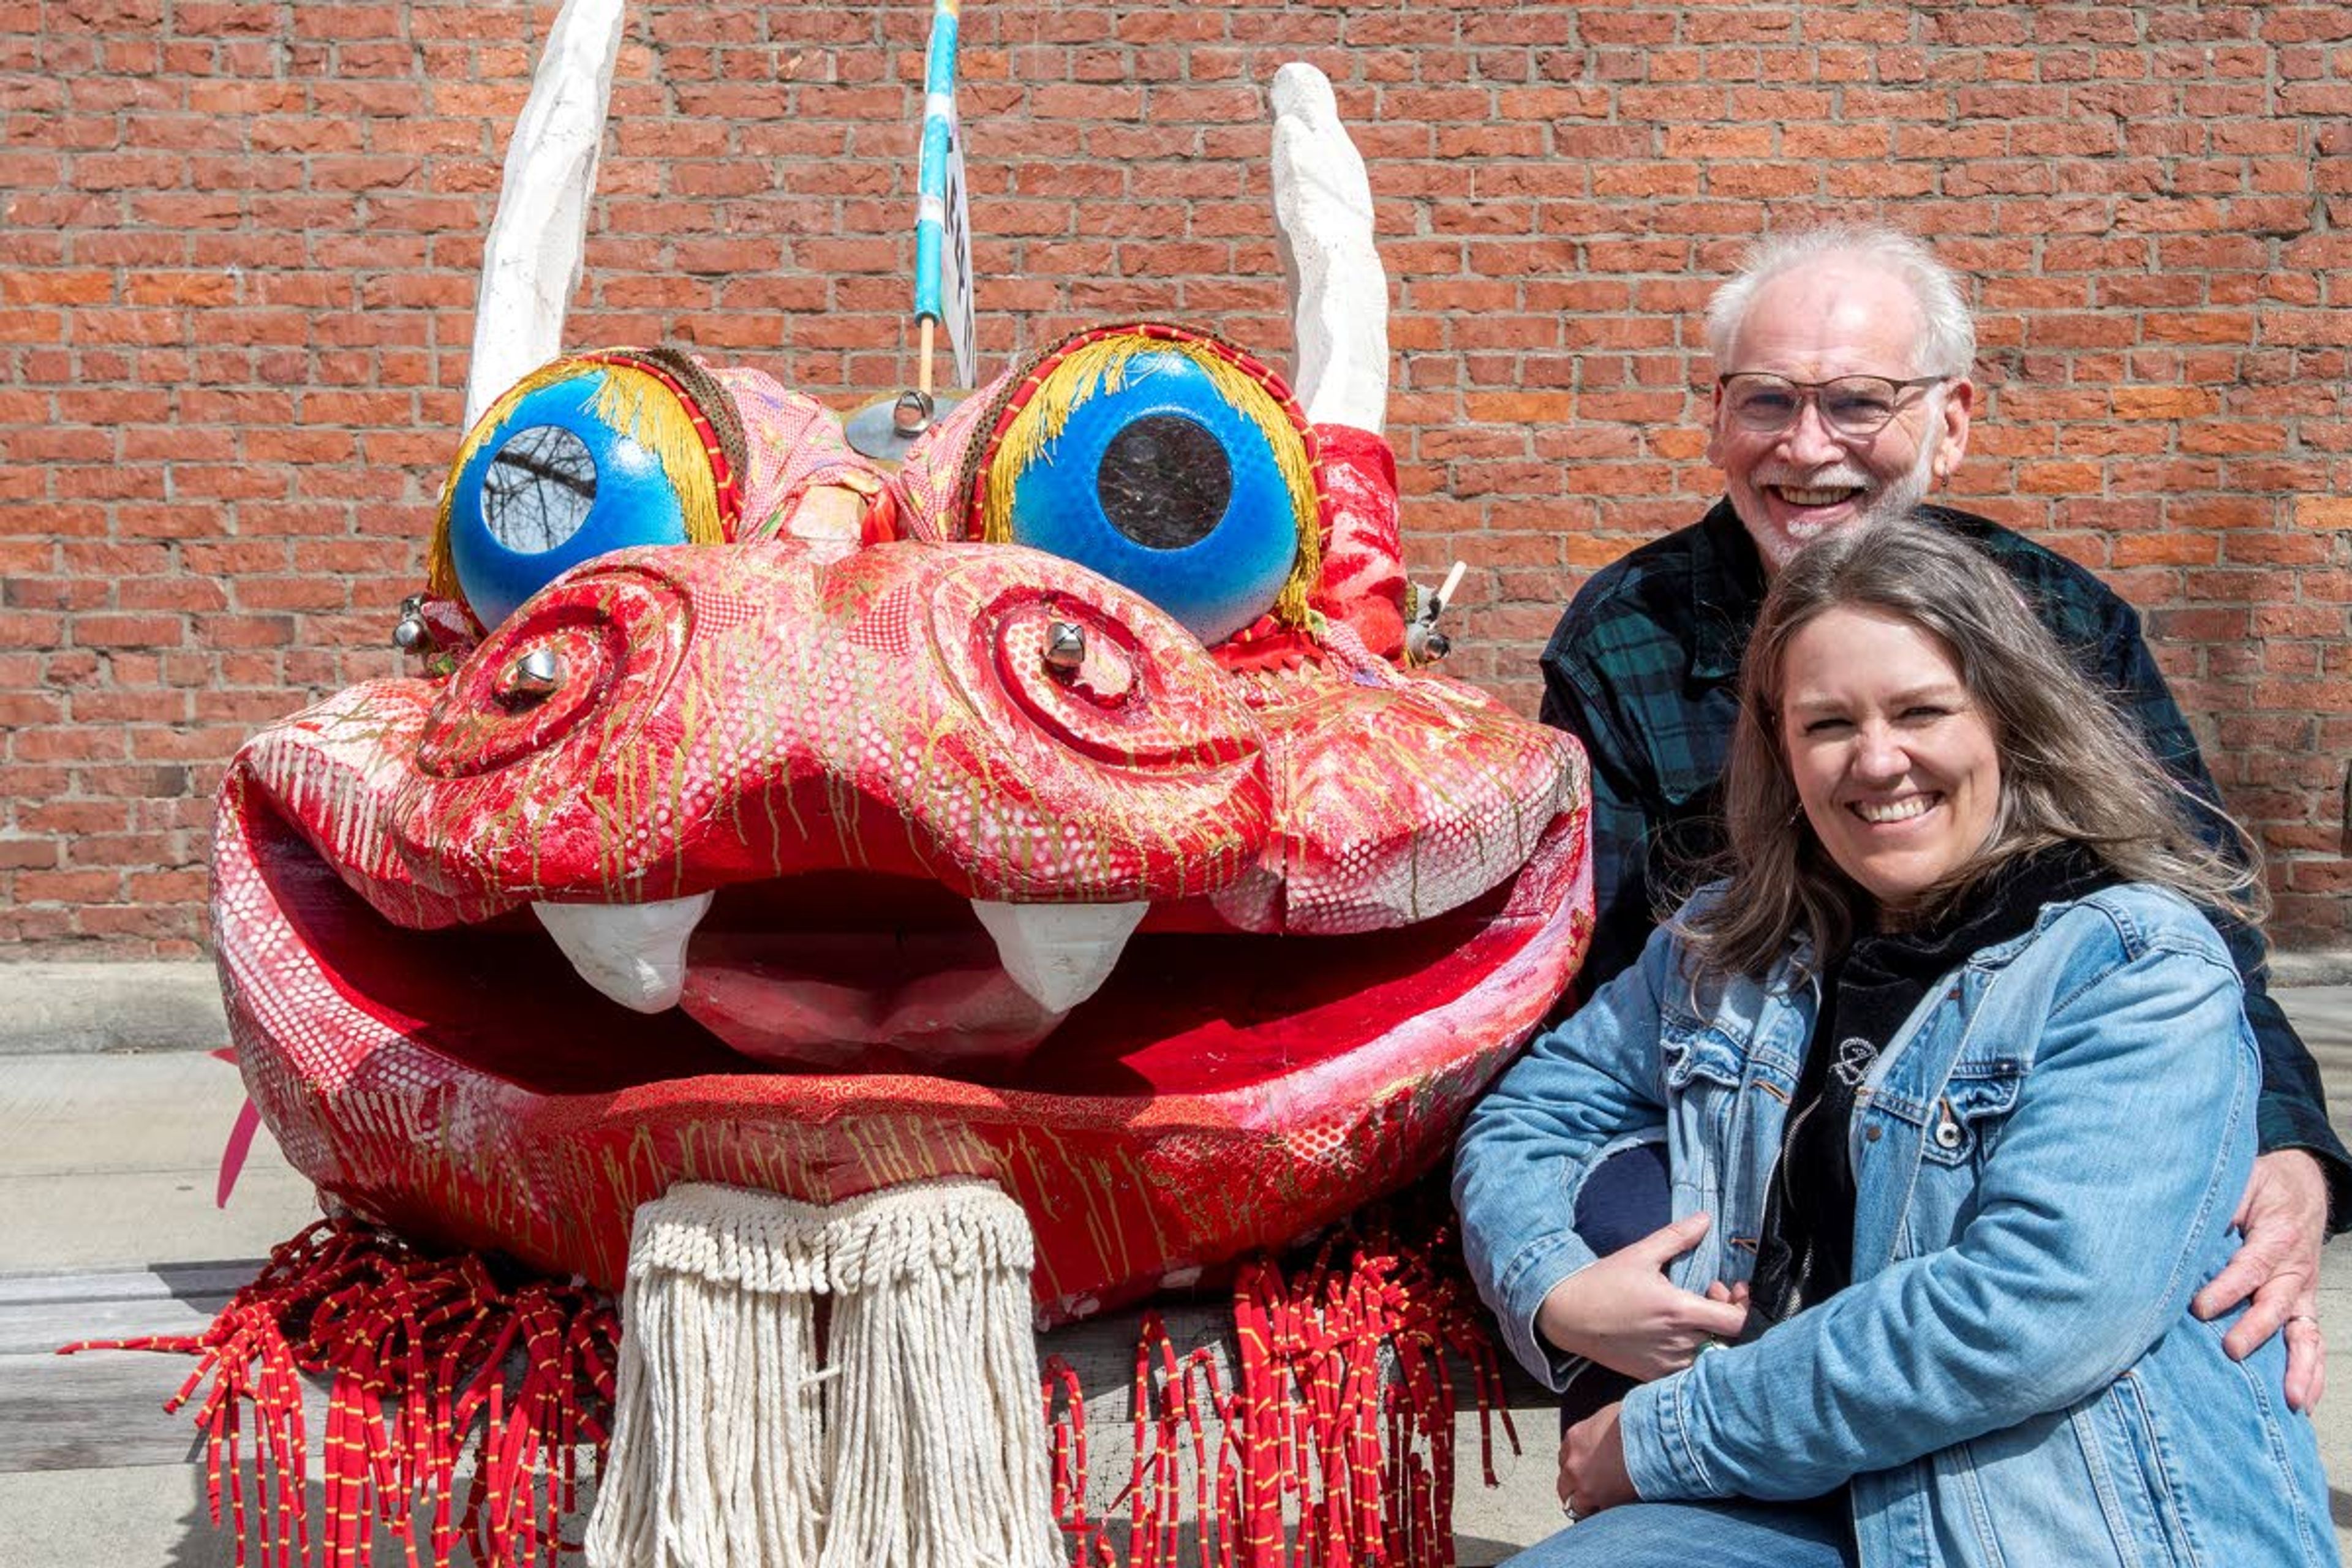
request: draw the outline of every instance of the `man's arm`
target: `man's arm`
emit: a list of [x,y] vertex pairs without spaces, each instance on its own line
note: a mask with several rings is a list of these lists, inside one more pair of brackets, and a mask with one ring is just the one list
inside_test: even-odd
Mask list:
[[1590,832],[1595,916],[1592,937],[1570,994],[1579,1002],[1638,959],[1655,922],[1646,869],[1649,816],[1656,792],[1641,785],[1645,772],[1637,751],[1613,723],[1598,694],[1588,689],[1590,671],[1577,664],[1558,633],[1539,661],[1544,688],[1539,715],[1542,722],[1574,735],[1584,747],[1590,763]]
[[[2258,1160],[2235,1220],[2245,1240],[2227,1266],[2195,1296],[2192,1310],[2209,1321],[2252,1302],[2223,1341],[2228,1353],[2242,1359],[2284,1329],[2289,1354],[2285,1393],[2293,1408],[2309,1411],[2325,1389],[2325,1354],[2316,1315],[2321,1243],[2352,1223],[2352,1160],[2328,1123],[2320,1077],[2310,1052],[2268,990],[2267,944],[2258,928],[2221,911],[2208,910],[2242,978],[2244,1011],[2259,1048],[2262,1081],[2257,1110]],[[2103,676],[2166,770],[2182,786],[2198,836],[2235,866],[2247,865],[2244,843],[2218,804],[2221,798],[2196,742],[2141,635],[2138,616],[2116,598],[2101,647]]]
[[[2208,910],[2242,976],[2245,1012],[2261,1053],[2262,1083],[2257,1119],[2258,1146],[2265,1155],[2290,1149],[2306,1151],[2319,1163],[2328,1188],[2328,1235],[2337,1234],[2352,1223],[2352,1158],[2328,1122],[2319,1070],[2307,1047],[2268,990],[2267,946],[2260,929],[2221,912]],[[2117,598],[2101,649],[2101,676],[2128,718],[2137,725],[2156,757],[2186,793],[2199,837],[2236,866],[2248,864],[2243,843],[2219,805],[2220,795],[2192,732],[2147,647],[2136,611]]]

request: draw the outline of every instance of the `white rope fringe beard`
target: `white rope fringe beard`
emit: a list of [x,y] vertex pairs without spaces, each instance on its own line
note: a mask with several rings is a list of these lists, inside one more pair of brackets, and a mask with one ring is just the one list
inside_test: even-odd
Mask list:
[[[636,1211],[624,1301],[614,1426],[585,1546],[591,1568],[1027,1568],[1059,1562],[1030,1302],[1034,1239],[1018,1205],[986,1181],[915,1183],[823,1208],[767,1194],[687,1184]],[[816,1297],[834,1298],[821,1354]]]

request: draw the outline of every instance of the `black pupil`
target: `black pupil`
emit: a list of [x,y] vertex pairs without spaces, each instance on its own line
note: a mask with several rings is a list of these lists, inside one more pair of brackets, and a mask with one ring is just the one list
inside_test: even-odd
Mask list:
[[541,553],[570,540],[585,521],[595,499],[597,473],[593,456],[579,437],[559,426],[539,426],[518,431],[503,443],[488,465],[483,479],[482,513],[489,532],[506,548],[520,553]]
[[1150,549],[1178,550],[1196,543],[1213,531],[1225,515],[1233,486],[1230,460],[1222,444],[1209,429],[1192,418],[1174,414],[1153,414],[1131,421],[1109,443],[1097,469],[1097,497],[1106,517],[1123,535]]

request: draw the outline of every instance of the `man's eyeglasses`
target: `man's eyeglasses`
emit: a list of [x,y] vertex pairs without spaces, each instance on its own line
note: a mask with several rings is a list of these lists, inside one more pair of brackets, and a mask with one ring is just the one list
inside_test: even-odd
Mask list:
[[1951,380],[1948,374],[1897,380],[1872,375],[1850,375],[1822,382],[1798,382],[1766,373],[1732,373],[1717,377],[1724,408],[1742,429],[1759,434],[1779,434],[1793,426],[1808,400],[1813,404],[1824,426],[1838,437],[1858,439],[1875,435],[1892,419],[1911,392]]

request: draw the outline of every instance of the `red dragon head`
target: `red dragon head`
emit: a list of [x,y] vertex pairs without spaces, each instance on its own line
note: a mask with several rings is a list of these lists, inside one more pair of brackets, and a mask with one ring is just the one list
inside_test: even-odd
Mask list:
[[1393,471],[1378,431],[1387,355],[1367,188],[1318,75],[1276,83],[1276,215],[1297,301],[1302,394],[1206,335],[1150,324],[1080,335],[972,396],[889,469],[852,451],[829,411],[757,374],[640,350],[553,360],[562,290],[497,281],[550,227],[501,240],[529,148],[512,159],[479,311],[474,422],[445,493],[432,600],[410,622],[439,632],[426,675],[358,685],[262,731],[234,760],[218,803],[214,915],[241,1071],[289,1159],[341,1205],[406,1233],[615,1284],[636,1207],[680,1181],[719,1182],[825,1203],[925,1176],[984,1175],[1023,1204],[1036,1233],[1042,1317],[1076,1318],[1318,1228],[1431,1165],[1465,1108],[1565,986],[1590,923],[1581,757],[1570,741],[1406,658]]

